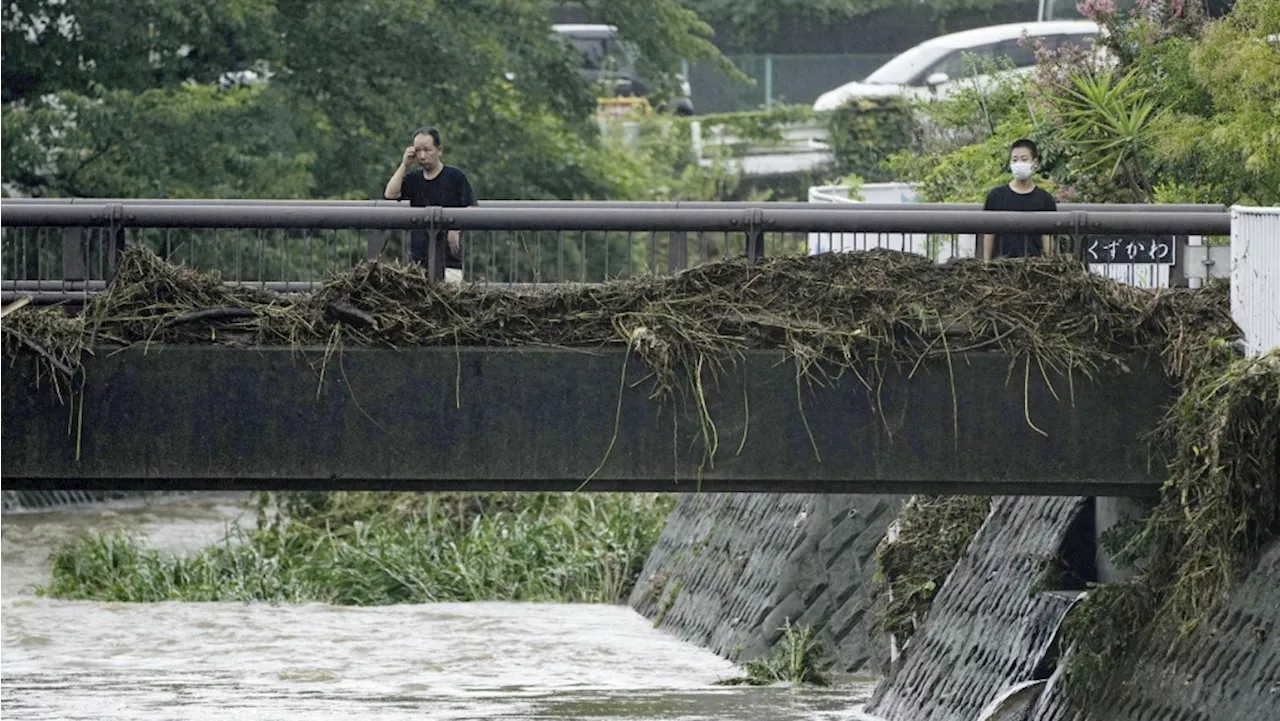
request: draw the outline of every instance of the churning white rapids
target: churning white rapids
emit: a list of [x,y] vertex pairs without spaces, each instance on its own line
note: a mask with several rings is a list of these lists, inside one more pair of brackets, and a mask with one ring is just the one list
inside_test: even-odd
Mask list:
[[59,601],[34,596],[33,587],[48,580],[47,554],[56,543],[85,532],[118,529],[144,534],[150,545],[168,550],[191,550],[221,538],[227,522],[243,512],[234,498],[194,498],[51,512],[7,514],[1,519],[3,570],[0,616],[3,628],[0,713],[6,719],[274,720],[373,718],[389,721],[404,719],[683,719],[800,720],[860,718],[859,704],[873,689],[867,680],[839,679],[831,689],[715,686],[716,680],[741,675],[741,670],[720,657],[664,633],[625,606],[497,603],[451,603],[371,607],[213,603],[133,604]]

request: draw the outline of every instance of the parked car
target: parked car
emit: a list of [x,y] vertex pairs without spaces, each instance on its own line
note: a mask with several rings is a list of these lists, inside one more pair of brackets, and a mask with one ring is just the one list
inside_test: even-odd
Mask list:
[[681,95],[673,98],[655,100],[652,96],[652,84],[639,76],[635,64],[640,55],[634,45],[618,38],[615,26],[599,24],[557,24],[552,26],[554,33],[571,42],[581,57],[580,76],[589,83],[602,84],[604,93],[616,96],[645,98],[659,110],[669,109],[679,115],[694,115],[694,109],[689,82],[683,75],[678,76],[681,87]]
[[1014,66],[1013,73],[1029,73],[1035,65],[1035,45],[1024,45],[1021,41],[1024,34],[1052,49],[1071,44],[1090,48],[1102,30],[1096,23],[1089,21],[1050,21],[1005,24],[974,29],[933,38],[902,53],[886,63],[862,80],[843,85],[819,96],[813,106],[816,111],[833,110],[851,99],[899,96],[910,99],[947,98],[963,83],[985,83],[995,79],[995,75],[979,74],[977,66],[966,55],[975,56],[980,61],[1007,58]]

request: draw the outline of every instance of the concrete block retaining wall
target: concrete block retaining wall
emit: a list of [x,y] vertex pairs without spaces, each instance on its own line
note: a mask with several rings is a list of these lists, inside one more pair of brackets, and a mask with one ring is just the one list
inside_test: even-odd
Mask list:
[[189,492],[141,492],[119,491],[71,491],[49,490],[22,491],[4,490],[2,494],[2,511],[6,513],[26,511],[45,510],[56,508],[77,507],[105,503],[118,500],[145,497],[156,497],[178,495],[189,495]]
[[1029,721],[1267,721],[1280,720],[1280,541],[1272,544],[1256,567],[1229,600],[1209,620],[1194,630],[1184,645],[1171,653],[1164,647],[1154,647],[1139,655],[1145,660],[1115,698],[1106,700],[1084,714],[1065,705],[1060,685],[1053,678],[1033,710]]
[[889,679],[880,684],[867,710],[890,721],[969,721],[1004,690],[1018,682],[1032,680],[1050,649],[1054,634],[1073,600],[1071,595],[1042,591],[1046,572],[1060,554],[1069,533],[1091,502],[1085,498],[1000,497],[994,500],[990,515],[934,600],[928,618],[913,637]]
[[677,506],[645,566],[629,601],[634,609],[677,636],[740,662],[767,654],[781,637],[784,623],[813,626],[832,653],[837,671],[881,671],[888,659],[888,640],[874,636],[871,599],[874,552],[904,499],[893,496],[787,494],[686,494]]
[[[1066,705],[1061,689],[1061,665],[1050,675],[1057,654],[1055,635],[1078,593],[1055,591],[1056,561],[1079,550],[1079,536],[1092,533],[1092,499],[1080,497],[999,497],[968,551],[939,592],[929,616],[872,698],[866,710],[889,721],[973,721],[999,693],[1020,682],[1048,678],[1038,699],[1018,721],[1267,721],[1280,718],[1280,543],[1274,544],[1231,600],[1174,655],[1154,647],[1120,695],[1082,714]],[[778,494],[689,494],[682,498],[647,563],[629,602],[636,610],[678,636],[740,662],[767,654],[781,637],[783,622],[814,627],[833,654],[836,670],[879,672],[888,667],[888,640],[873,633],[872,597],[875,549],[905,499],[898,496]]]

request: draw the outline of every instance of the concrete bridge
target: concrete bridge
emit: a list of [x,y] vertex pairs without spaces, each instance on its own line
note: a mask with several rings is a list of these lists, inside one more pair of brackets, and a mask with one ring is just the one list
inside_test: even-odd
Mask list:
[[[97,350],[85,363],[84,384],[70,406],[39,381],[35,355],[20,356],[6,368],[0,436],[6,490],[396,489],[425,491],[458,490],[734,491],[1154,496],[1163,480],[1162,465],[1142,438],[1160,420],[1174,393],[1157,363],[1138,357],[1092,378],[1048,376],[1000,353],[976,352],[919,365],[861,369],[863,378],[884,378],[869,388],[850,372],[821,386],[809,383],[781,352],[753,351],[718,378],[705,377],[703,403],[688,396],[654,401],[647,368],[621,349],[443,348],[347,349],[326,357],[325,349],[155,346]],[[60,229],[107,228],[109,252],[131,232],[171,228],[305,228],[427,229],[430,236],[430,277],[442,278],[444,230],[662,231],[674,248],[686,230],[740,233],[748,259],[763,258],[769,232],[983,232],[1224,234],[1232,228],[1228,215],[1197,208],[1076,209],[1054,213],[984,213],[965,208],[810,210],[762,205],[729,209],[561,205],[447,210],[312,204],[207,205],[150,201],[122,204],[82,202],[5,204],[4,227],[59,230],[52,238],[64,268],[83,269],[81,238],[67,239]],[[60,283],[89,281],[66,273]],[[19,279],[7,293],[27,292]]]

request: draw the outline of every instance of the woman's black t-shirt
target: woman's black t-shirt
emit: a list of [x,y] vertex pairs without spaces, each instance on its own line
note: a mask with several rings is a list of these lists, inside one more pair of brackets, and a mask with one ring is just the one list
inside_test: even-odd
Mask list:
[[[399,200],[408,200],[412,207],[440,206],[445,207],[466,207],[477,205],[476,194],[466,175],[455,166],[443,165],[441,171],[435,178],[428,180],[420,167],[404,175]],[[426,231],[415,230],[411,232],[411,258],[416,261],[425,260],[427,244]],[[462,258],[446,245],[446,267],[462,269]]]

